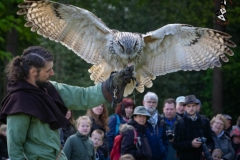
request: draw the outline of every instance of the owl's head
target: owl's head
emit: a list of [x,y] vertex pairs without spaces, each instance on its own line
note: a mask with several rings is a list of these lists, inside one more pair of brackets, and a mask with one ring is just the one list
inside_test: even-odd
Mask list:
[[113,48],[115,53],[122,58],[127,59],[131,59],[133,58],[142,51],[143,39],[141,34],[126,32],[118,32],[114,34],[113,43],[112,42]]

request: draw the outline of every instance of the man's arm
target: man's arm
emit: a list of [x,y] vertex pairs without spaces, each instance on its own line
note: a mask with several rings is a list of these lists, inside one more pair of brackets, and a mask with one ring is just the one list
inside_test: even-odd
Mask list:
[[64,102],[64,103],[69,109],[74,110],[85,110],[99,105],[107,102],[104,97],[102,91],[101,86],[102,88],[102,84],[85,88],[83,87],[73,86],[61,83],[58,83],[54,81],[50,81],[57,90]]
[[110,102],[114,101],[114,103],[119,103],[122,99],[126,85],[131,82],[132,79],[134,79],[133,74],[134,69],[132,65],[131,67],[127,67],[118,72],[113,72],[108,79],[101,84],[95,86],[84,88],[82,87],[72,86],[51,81],[51,82],[58,91],[63,100],[65,104],[69,109],[76,110],[81,110],[81,109],[85,110],[91,108],[92,108],[101,104],[106,103],[106,101]]
[[7,118],[7,134],[8,150],[9,158],[12,160],[25,160],[25,158],[23,154],[24,152],[23,145],[26,139],[26,134],[27,136],[28,129],[30,122],[30,116],[23,114],[18,114],[16,115],[8,115]]

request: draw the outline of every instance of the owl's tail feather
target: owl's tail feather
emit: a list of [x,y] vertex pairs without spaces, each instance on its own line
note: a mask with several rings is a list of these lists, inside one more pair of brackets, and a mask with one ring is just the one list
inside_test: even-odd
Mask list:
[[124,95],[122,96],[126,97],[132,93],[136,85],[136,81],[131,80],[131,83],[128,83],[126,87],[125,86]]
[[[153,84],[152,81],[153,80],[156,78],[148,69],[146,66],[142,66],[142,68],[138,70],[137,69],[136,75],[136,81],[130,81],[132,82],[130,83],[126,86],[126,87],[124,91],[124,97],[125,97],[133,92],[133,90],[135,87],[137,91],[141,93],[145,92],[144,91],[144,86],[148,88],[151,88]],[[138,84],[136,87],[136,82],[137,80]]]
[[109,65],[104,62],[102,62],[102,63],[94,65],[87,71],[92,74],[90,76],[91,80],[93,80],[95,84],[101,83],[108,79],[112,71],[111,67],[109,67]]

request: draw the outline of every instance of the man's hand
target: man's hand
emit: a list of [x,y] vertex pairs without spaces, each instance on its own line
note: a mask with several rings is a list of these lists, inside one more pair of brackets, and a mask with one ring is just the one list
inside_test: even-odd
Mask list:
[[200,147],[202,143],[197,141],[197,139],[198,139],[200,138],[195,138],[194,140],[193,138],[192,145],[194,148],[199,148]]

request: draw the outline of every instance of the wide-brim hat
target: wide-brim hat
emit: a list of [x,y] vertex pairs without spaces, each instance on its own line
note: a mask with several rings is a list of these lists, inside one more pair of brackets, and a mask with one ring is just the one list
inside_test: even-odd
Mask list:
[[134,113],[129,117],[132,118],[136,115],[143,115],[147,117],[148,120],[151,116],[145,108],[144,106],[138,106],[134,109]]
[[185,101],[183,105],[186,106],[184,105],[191,104],[199,104],[195,96],[193,95],[187,95],[189,96],[185,96]]

